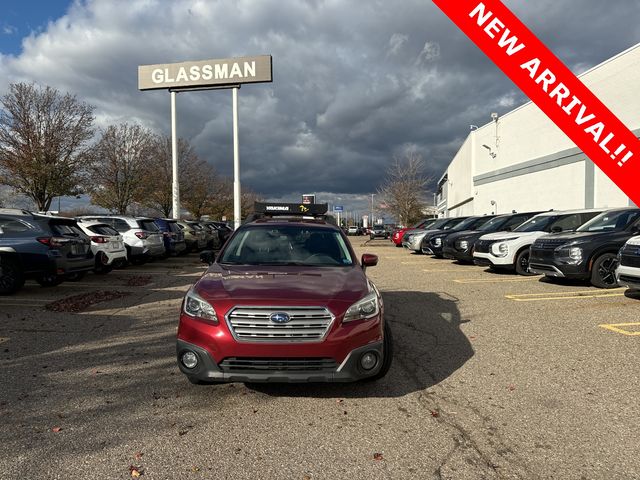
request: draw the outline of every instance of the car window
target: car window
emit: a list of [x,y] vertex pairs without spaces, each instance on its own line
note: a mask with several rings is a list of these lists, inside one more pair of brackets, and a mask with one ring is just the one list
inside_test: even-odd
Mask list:
[[93,225],[88,227],[87,227],[90,231],[99,235],[114,236],[120,235],[119,234],[116,230],[111,227],[107,225]]
[[63,223],[50,222],[50,227],[52,231],[56,235],[84,236],[84,234],[79,227],[75,225]]
[[144,219],[146,220],[138,220],[138,224],[143,230],[151,232],[158,232],[159,228],[154,221],[149,219]]
[[557,220],[549,225],[547,231],[573,231],[581,225],[581,218],[580,214],[573,214],[559,217]]
[[495,231],[501,229],[502,225],[508,220],[507,217],[494,217],[488,221],[477,228],[478,231]]
[[120,219],[112,219],[111,222],[107,222],[110,224],[119,232],[123,233],[129,231],[131,228],[129,224],[124,220]]
[[456,218],[452,219],[447,219],[448,221],[440,227],[441,229],[445,230],[449,230],[456,227],[463,222],[464,222],[469,219],[465,218]]
[[578,231],[588,232],[624,230],[624,229],[640,218],[640,210],[624,210],[620,211],[604,212],[578,228]]
[[263,227],[247,228],[235,235],[224,251],[219,261],[221,263],[257,265],[292,265],[315,266],[348,266],[353,265],[352,257],[340,233],[330,230],[297,226],[285,226],[281,227]]
[[170,231],[176,233],[181,232],[181,229],[179,225],[175,222],[167,222]]
[[530,219],[514,229],[514,232],[528,232],[543,231],[553,222],[558,218],[558,215],[544,215],[540,216],[535,216]]
[[525,221],[529,218],[530,218],[530,215],[516,215],[514,216],[509,218],[505,224],[501,226],[503,230],[512,230],[523,223]]
[[581,225],[585,224],[586,223],[598,215],[602,213],[603,212],[586,212],[581,214]]
[[18,233],[26,232],[34,229],[32,226],[25,222],[13,219],[5,218],[0,218],[0,226],[1,234]]

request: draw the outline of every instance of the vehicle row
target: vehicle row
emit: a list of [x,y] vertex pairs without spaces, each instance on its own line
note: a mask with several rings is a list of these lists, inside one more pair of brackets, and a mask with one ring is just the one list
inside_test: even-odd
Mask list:
[[90,215],[74,218],[44,215],[18,209],[0,209],[0,294],[16,293],[30,277],[43,286],[54,286],[66,281],[78,281],[89,271],[99,274],[107,274],[114,268],[130,264],[140,265],[150,260],[206,249],[219,249],[229,236],[232,230],[225,224],[208,221],[200,222],[159,218],[112,215]]
[[411,251],[488,267],[493,270],[511,270],[521,275],[544,275],[550,278],[561,278],[590,281],[592,285],[601,288],[613,288],[619,285],[640,288],[640,208],[630,208],[534,212],[449,218],[426,219],[412,228],[394,232],[391,241]]

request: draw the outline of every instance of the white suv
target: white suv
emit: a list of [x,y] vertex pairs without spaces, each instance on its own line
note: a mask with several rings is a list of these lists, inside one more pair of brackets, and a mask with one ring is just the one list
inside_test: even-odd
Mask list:
[[82,216],[81,220],[95,220],[108,225],[112,227],[120,233],[124,241],[128,259],[131,263],[139,265],[144,263],[151,258],[164,257],[166,253],[162,233],[152,218],[139,217],[102,215]]
[[474,244],[474,261],[477,265],[488,266],[493,268],[514,270],[520,275],[532,275],[529,271],[529,249],[535,240],[544,235],[554,232],[572,231],[588,221],[604,210],[590,210],[556,211],[544,212],[533,217],[510,232],[498,232],[484,235]]
[[82,219],[78,219],[77,224],[85,234],[91,238],[91,251],[93,252],[95,259],[94,273],[101,274],[105,274],[111,271],[113,267],[125,262],[127,259],[127,253],[122,236],[117,231],[107,224],[98,221]]
[[616,270],[616,278],[619,285],[627,287],[634,290],[640,290],[640,236],[634,236],[628,240],[624,246],[620,251],[619,256],[619,264]]

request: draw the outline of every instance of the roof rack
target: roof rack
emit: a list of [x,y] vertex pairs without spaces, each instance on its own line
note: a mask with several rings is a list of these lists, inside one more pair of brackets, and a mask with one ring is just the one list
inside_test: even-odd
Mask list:
[[328,204],[311,204],[260,202],[254,202],[254,213],[249,215],[244,222],[246,223],[266,218],[287,217],[297,220],[322,220],[328,223],[335,225],[335,220],[332,215],[327,215],[328,208]]

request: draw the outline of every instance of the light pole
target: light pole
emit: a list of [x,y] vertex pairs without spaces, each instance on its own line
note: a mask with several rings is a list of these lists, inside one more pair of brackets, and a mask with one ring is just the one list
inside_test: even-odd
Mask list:
[[374,198],[375,194],[372,193],[371,196],[371,215],[370,224],[370,228],[372,228],[374,224]]

